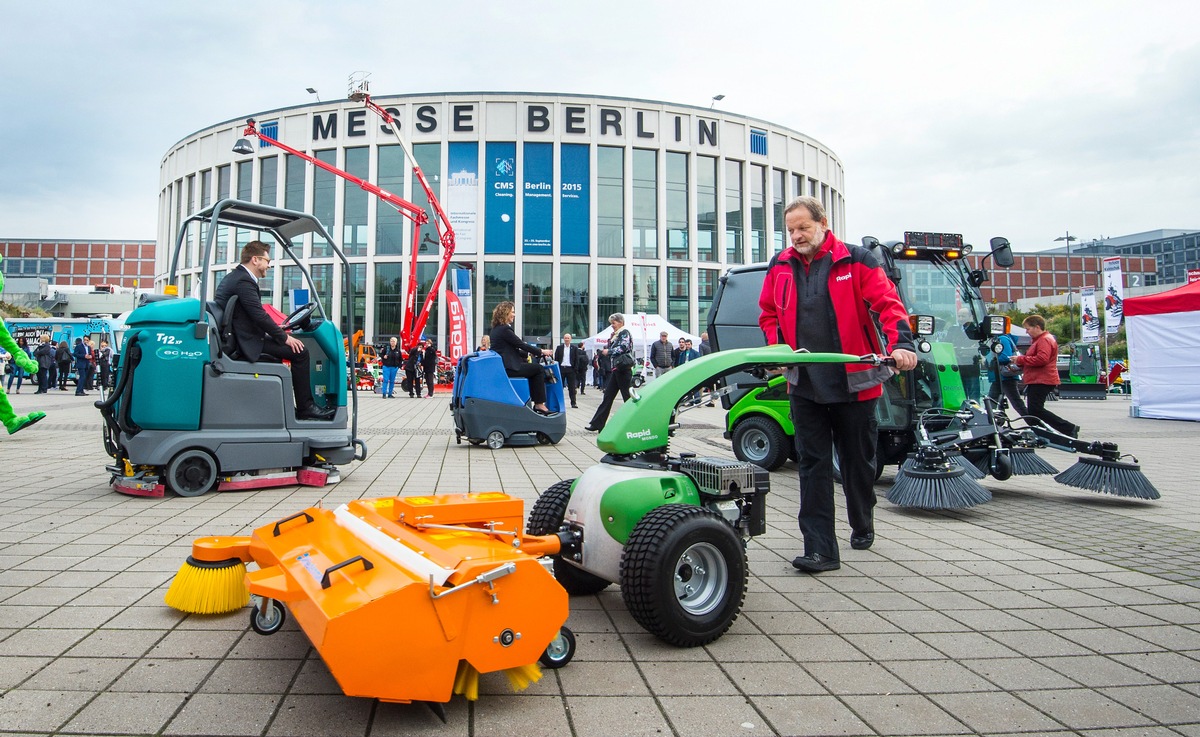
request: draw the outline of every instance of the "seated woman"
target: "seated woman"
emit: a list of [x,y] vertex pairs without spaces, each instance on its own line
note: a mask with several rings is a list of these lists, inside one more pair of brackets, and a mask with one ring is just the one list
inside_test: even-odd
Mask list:
[[533,409],[542,414],[549,414],[543,367],[537,363],[530,363],[528,356],[552,356],[552,351],[524,342],[518,338],[512,326],[515,316],[514,302],[506,301],[497,305],[493,312],[490,335],[491,349],[500,354],[508,376],[528,378],[530,397],[533,403]]

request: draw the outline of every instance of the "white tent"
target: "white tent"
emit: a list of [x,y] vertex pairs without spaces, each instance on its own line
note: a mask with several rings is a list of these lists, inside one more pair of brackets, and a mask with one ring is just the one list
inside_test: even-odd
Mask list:
[[1131,415],[1135,417],[1200,421],[1200,373],[1196,369],[1197,357],[1200,353],[1200,281],[1157,294],[1125,299],[1123,307],[1126,320],[1132,390]]
[[[700,337],[683,331],[658,314],[635,313],[637,314],[626,314],[625,328],[629,330],[632,336],[636,355],[645,364],[651,343],[659,339],[661,332],[666,331],[672,348],[678,347],[679,338],[687,338],[693,341],[693,346],[699,351]],[[583,346],[590,356],[598,349],[606,347],[613,333],[611,325],[598,333],[583,340]]]

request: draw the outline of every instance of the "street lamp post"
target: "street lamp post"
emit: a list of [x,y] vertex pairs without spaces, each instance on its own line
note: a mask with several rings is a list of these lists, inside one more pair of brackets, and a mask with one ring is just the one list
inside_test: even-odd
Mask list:
[[1074,343],[1074,322],[1075,318],[1072,307],[1073,295],[1072,274],[1070,256],[1071,241],[1079,240],[1070,234],[1068,229],[1063,236],[1055,238],[1055,242],[1066,242],[1066,270],[1068,282],[1068,304],[1070,319],[1069,323],[1071,327],[1070,330],[1071,342]]

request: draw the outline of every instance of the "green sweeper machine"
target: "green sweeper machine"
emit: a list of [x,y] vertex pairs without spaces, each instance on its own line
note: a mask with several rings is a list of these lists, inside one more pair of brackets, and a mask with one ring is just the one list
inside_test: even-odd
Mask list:
[[756,464],[725,458],[701,457],[691,453],[669,454],[668,444],[677,416],[690,406],[683,399],[715,378],[734,372],[819,363],[891,363],[882,357],[794,352],[785,345],[716,352],[676,368],[637,391],[618,409],[596,438],[604,457],[577,478],[560,481],[543,492],[530,511],[526,532],[531,535],[558,535],[563,545],[552,561],[556,580],[572,595],[593,594],[617,582],[629,612],[640,625],[665,642],[684,647],[700,646],[719,638],[739,615],[748,580],[745,541],[766,531],[766,502],[771,474]]
[[[1003,236],[990,239],[991,251],[975,270],[964,259],[972,250],[958,234],[905,232],[903,240],[883,242],[869,236],[862,241],[884,267],[910,314],[914,334],[918,339],[918,367],[887,382],[875,413],[878,426],[877,478],[888,465],[900,466],[887,498],[899,506],[933,509],[969,507],[992,499],[990,492],[976,481],[988,475],[1003,481],[1015,475],[1055,474],[1055,481],[1072,487],[1138,499],[1157,499],[1160,495],[1142,473],[1136,459],[1122,453],[1115,442],[1078,440],[1058,433],[1034,417],[1008,418],[1006,400],[991,401],[987,365],[999,350],[998,337],[1012,328],[1005,316],[989,315],[979,287],[990,279],[983,265],[989,258],[1005,269],[1013,264],[1011,246]],[[726,436],[732,439],[735,456],[774,471],[795,455],[795,441],[785,380],[738,373],[725,378],[722,403],[728,411]],[[765,344],[758,322],[758,301],[767,264],[736,267],[721,278],[709,316],[708,330],[715,353]],[[1035,453],[1047,447],[1081,456],[1073,468],[1061,473]],[[835,451],[835,477],[840,474]]]

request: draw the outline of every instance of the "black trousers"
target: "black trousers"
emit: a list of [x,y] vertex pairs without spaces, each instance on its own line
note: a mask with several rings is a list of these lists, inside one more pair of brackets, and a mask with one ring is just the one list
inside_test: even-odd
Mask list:
[[1060,433],[1070,436],[1075,435],[1075,424],[1064,419],[1045,409],[1045,402],[1054,389],[1053,385],[1035,384],[1026,384],[1026,397],[1028,401],[1028,414],[1038,418]]
[[836,444],[850,527],[853,534],[860,535],[873,532],[873,511],[876,501],[874,488],[877,438],[876,399],[832,404],[821,404],[791,394],[790,403],[796,434],[800,496],[799,527],[804,539],[804,555],[818,554],[834,560],[841,560],[835,532],[835,510],[832,455]]
[[296,352],[287,344],[279,344],[269,340],[264,343],[262,353],[278,359],[289,361],[296,407],[299,411],[306,409],[314,405],[310,382],[310,353],[306,350]]
[[628,401],[630,397],[630,390],[632,375],[632,367],[615,368],[608,376],[605,382],[604,391],[601,402],[589,423],[590,427],[597,429],[603,428],[607,421],[617,393],[621,393],[623,401]]
[[580,382],[579,377],[573,366],[562,367],[560,363],[560,373],[568,395],[569,399],[571,405],[575,405],[577,390],[580,386]]
[[989,392],[990,399],[998,402],[1002,393],[1008,400],[1009,404],[1019,415],[1023,416],[1030,413],[1021,396],[1018,385],[1018,381],[1014,379],[1001,379],[992,382]]
[[506,370],[507,375],[515,377],[523,377],[528,380],[530,397],[535,405],[545,404],[547,397],[545,385],[545,377],[543,366],[539,363],[525,363],[514,369]]

